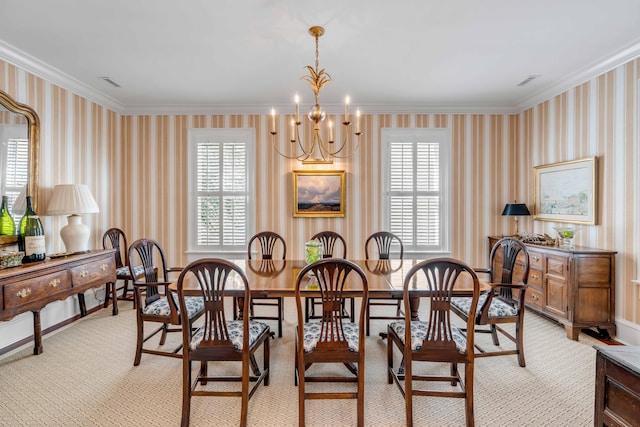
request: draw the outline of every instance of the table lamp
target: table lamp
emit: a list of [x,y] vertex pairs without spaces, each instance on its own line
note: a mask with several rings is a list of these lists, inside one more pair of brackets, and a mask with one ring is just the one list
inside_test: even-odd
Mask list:
[[67,215],[68,224],[60,230],[60,235],[64,243],[65,247],[67,253],[73,253],[86,252],[89,250],[88,245],[90,234],[90,229],[81,222],[80,214],[95,213],[99,213],[99,208],[87,185],[83,184],[65,184],[55,186],[47,209],[47,215]]
[[513,204],[506,204],[504,209],[502,213],[503,216],[514,216],[514,219],[516,227],[515,233],[517,236],[519,232],[518,227],[518,216],[531,216],[530,212],[527,207],[525,203],[516,203],[515,200]]

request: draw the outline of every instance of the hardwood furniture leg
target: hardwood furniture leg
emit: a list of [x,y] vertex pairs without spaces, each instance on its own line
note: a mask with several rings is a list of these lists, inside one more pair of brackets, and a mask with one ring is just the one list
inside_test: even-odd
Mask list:
[[415,321],[419,320],[418,312],[420,304],[420,298],[410,298],[409,302],[410,306],[411,314],[411,321]]
[[579,334],[581,330],[581,327],[577,327],[566,324],[564,326],[565,328],[567,337],[572,340],[577,341],[578,341]]
[[33,355],[40,355],[43,351],[42,338],[41,325],[40,314],[40,310],[36,311],[32,311],[33,315],[34,329],[34,350]]
[[79,293],[78,296],[80,311],[80,315],[81,317],[85,317],[87,315],[87,311],[86,306],[84,295],[83,293]]
[[[118,310],[116,282],[110,282],[110,286],[107,286],[110,288],[113,308],[112,306],[112,315],[114,316],[118,315],[119,310]],[[105,294],[105,299],[106,301],[107,297]]]

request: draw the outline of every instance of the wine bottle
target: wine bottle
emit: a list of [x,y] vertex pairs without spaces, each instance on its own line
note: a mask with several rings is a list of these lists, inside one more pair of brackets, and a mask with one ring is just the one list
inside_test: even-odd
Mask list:
[[41,220],[36,214],[32,207],[31,197],[27,195],[26,200],[27,208],[20,224],[20,237],[19,242],[20,250],[23,250],[25,254],[22,261],[24,263],[44,261],[46,253],[44,232]]
[[8,209],[8,196],[4,195],[6,196],[2,196],[2,205],[0,209],[0,235],[15,235],[15,222]]

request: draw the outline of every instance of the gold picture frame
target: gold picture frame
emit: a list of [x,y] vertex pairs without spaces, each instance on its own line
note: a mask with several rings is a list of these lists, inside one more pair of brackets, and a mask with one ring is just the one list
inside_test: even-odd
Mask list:
[[293,170],[292,175],[293,211],[293,217],[345,217],[345,170]]
[[538,166],[534,166],[534,194],[535,198],[533,218],[534,220],[593,225],[597,224],[597,156],[587,158]]

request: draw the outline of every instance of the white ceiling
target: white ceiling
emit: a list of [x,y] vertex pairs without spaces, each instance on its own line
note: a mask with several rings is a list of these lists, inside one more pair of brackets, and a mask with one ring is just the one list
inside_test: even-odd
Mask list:
[[[305,105],[311,105],[313,93],[300,78],[306,65],[314,65],[314,39],[306,32],[311,25],[325,26],[326,34],[320,38],[319,61],[333,79],[320,94],[320,103],[329,110],[338,110],[346,94],[365,112],[418,111],[497,112],[518,111],[540,99],[567,89],[640,54],[640,0],[329,0],[319,1],[297,0],[0,0],[0,58],[74,87],[76,92],[92,93],[113,109],[124,112],[193,111],[197,110],[266,112],[272,105],[289,110],[296,91]],[[123,87],[114,89],[100,78],[107,75]],[[522,88],[516,85],[531,75],[541,76]]]

